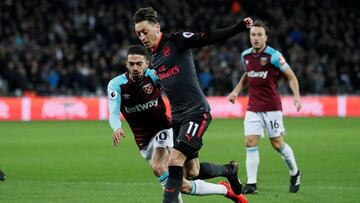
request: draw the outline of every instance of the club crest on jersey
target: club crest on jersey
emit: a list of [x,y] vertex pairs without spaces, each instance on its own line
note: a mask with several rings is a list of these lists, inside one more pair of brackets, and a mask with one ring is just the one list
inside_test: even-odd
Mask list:
[[267,64],[268,62],[268,58],[266,57],[261,57],[260,60],[260,64],[263,66]]
[[110,100],[111,98],[111,100],[116,99],[118,94],[117,93],[115,90],[112,90],[109,94],[108,96]]
[[248,65],[249,64],[249,60],[245,60],[245,65]]
[[166,57],[168,57],[170,55],[171,51],[169,47],[170,46],[167,46],[163,48],[162,51],[163,55]]
[[147,94],[151,94],[153,91],[153,85],[150,83],[147,84],[142,87],[144,92]]

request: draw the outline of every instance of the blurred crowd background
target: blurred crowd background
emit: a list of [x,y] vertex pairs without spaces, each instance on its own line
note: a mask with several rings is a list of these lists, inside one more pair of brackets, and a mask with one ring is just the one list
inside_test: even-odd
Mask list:
[[[47,96],[60,95],[101,96],[106,95],[106,87],[110,79],[125,71],[124,62],[127,46],[140,43],[135,34],[132,16],[137,9],[146,6],[152,6],[160,14],[162,30],[167,32],[184,31],[201,32],[232,25],[247,16],[265,21],[270,29],[268,44],[282,52],[299,79],[301,94],[308,95],[360,94],[360,4],[336,0],[279,0],[275,1],[267,0],[262,1],[240,0],[152,0],[38,0],[1,0],[0,5],[0,96],[26,96],[36,95]],[[241,51],[250,47],[248,34],[243,33],[225,42],[200,49],[193,50],[200,83],[206,95],[227,95],[237,83],[243,72],[240,62]],[[283,77],[279,83],[281,94],[291,94],[286,81]]]

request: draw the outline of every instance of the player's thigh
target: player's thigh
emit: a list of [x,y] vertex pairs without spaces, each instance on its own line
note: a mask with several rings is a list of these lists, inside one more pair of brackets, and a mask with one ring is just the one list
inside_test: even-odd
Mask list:
[[169,150],[165,148],[161,148],[157,147],[159,148],[154,148],[150,162],[151,166],[156,169],[161,167],[165,167],[165,169],[167,168],[167,164],[169,159],[169,154],[170,156]]
[[264,135],[263,131],[264,125],[263,120],[262,122],[261,114],[254,112],[250,111],[246,111],[244,122],[244,133],[245,137],[250,136],[258,136],[263,137]]
[[194,158],[190,160],[187,160],[184,165],[184,177],[188,179],[193,179],[198,176],[200,168],[199,158]]
[[210,123],[211,123],[211,118],[212,120],[210,113],[203,113],[205,114],[194,115],[188,118],[186,118],[181,122],[177,138],[174,144],[174,149],[176,149],[181,152],[188,158],[195,158],[194,155],[197,155],[198,151],[201,149],[202,145],[202,138]]
[[265,125],[265,129],[269,137],[272,138],[278,137],[284,135],[285,131],[284,125],[283,122],[283,116],[281,111],[271,111],[262,113],[263,114],[263,118]]
[[170,153],[169,159],[168,162],[168,166],[183,166],[187,158],[185,154],[175,148],[173,148]]
[[157,148],[163,148],[167,150],[168,151],[170,151],[173,146],[173,132],[171,128],[169,129],[164,129],[156,133],[154,137],[152,138],[147,146],[140,151],[140,152],[144,159],[148,160],[149,162],[152,158],[154,153],[154,149]]
[[149,162],[151,166],[151,168],[155,176],[159,177],[163,175],[168,169],[169,152],[170,151],[165,148],[154,148],[153,151],[151,160]]
[[173,146],[173,131],[170,127],[170,129],[165,129],[158,132],[153,139],[153,149],[151,161],[152,165],[156,164],[157,165],[164,165],[165,162],[166,164],[169,158],[169,153]]

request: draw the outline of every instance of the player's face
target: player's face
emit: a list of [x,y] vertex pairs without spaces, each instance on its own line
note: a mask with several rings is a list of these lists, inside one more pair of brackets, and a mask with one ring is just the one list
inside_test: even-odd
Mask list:
[[259,27],[255,26],[250,29],[250,39],[252,46],[254,49],[259,50],[265,47],[267,39],[267,36],[264,28],[263,27]]
[[136,55],[138,54],[131,55],[131,54],[127,56],[126,66],[128,70],[130,78],[135,81],[139,81],[144,76],[144,72],[145,70],[148,66],[148,61],[144,55]]
[[154,23],[146,20],[144,21],[142,21],[135,24],[135,30],[138,37],[143,44],[146,48],[151,49],[156,47],[159,40],[160,34],[160,26],[158,23]]

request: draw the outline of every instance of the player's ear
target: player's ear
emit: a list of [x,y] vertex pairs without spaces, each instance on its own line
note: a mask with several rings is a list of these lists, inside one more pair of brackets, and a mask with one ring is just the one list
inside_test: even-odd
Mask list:
[[146,59],[145,65],[146,63],[146,68],[148,68],[150,63],[150,60]]

